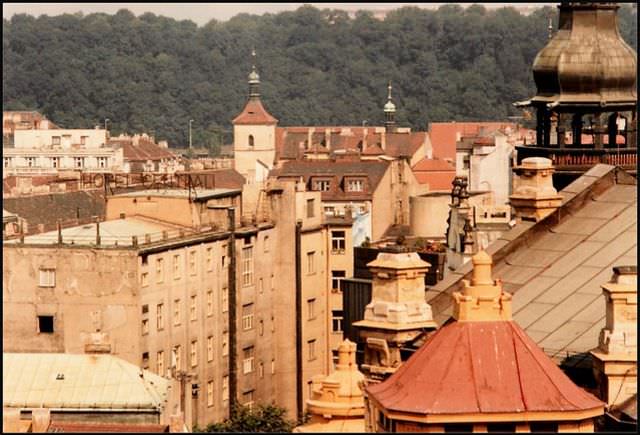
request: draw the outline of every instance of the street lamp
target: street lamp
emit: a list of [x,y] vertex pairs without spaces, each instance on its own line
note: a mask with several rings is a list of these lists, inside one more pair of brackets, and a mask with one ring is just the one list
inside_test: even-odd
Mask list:
[[189,122],[189,149],[193,148],[192,147],[192,125],[193,119],[190,119]]

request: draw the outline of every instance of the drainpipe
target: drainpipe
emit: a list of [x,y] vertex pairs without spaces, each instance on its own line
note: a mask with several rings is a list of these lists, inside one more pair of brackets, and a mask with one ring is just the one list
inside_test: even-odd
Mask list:
[[229,309],[228,313],[229,347],[229,382],[230,404],[230,412],[237,406],[237,357],[236,353],[237,343],[237,335],[236,290],[236,265],[235,232],[235,207],[228,207],[229,232],[228,253],[230,262],[228,272],[228,294]]
[[302,220],[297,220],[295,230],[295,265],[296,287],[296,376],[296,395],[297,413],[298,421],[302,421],[303,415],[303,387],[302,348],[303,344],[302,335],[302,294],[301,261],[301,236]]

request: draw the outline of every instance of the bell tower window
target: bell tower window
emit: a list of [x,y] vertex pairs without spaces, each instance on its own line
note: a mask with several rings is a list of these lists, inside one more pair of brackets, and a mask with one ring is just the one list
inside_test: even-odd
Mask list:
[[248,140],[248,145],[251,147],[255,146],[254,145],[254,139],[253,135],[249,135]]

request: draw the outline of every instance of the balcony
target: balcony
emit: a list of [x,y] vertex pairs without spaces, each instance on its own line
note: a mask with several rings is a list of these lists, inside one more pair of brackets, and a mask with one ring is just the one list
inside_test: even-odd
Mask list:
[[605,148],[601,149],[587,148],[558,148],[531,146],[516,146],[518,165],[524,158],[533,157],[541,157],[550,158],[557,172],[585,172],[595,165],[600,163],[618,166],[631,173],[635,174],[637,169],[637,148]]

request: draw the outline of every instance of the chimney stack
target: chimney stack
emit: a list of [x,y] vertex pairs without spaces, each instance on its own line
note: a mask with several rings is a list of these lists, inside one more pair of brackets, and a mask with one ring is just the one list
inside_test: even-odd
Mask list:
[[513,168],[515,174],[517,174],[513,181],[513,193],[510,197],[510,203],[514,208],[517,216],[523,220],[527,220],[537,222],[554,212],[561,204],[562,198],[553,186],[552,177],[554,170],[551,160],[546,158],[538,157],[523,158],[522,164]]
[[606,303],[606,323],[600,334],[598,348],[592,351],[594,374],[600,390],[600,398],[607,403],[610,407],[622,404],[637,393],[637,266],[621,266],[613,268],[614,274],[611,281],[602,285]]

